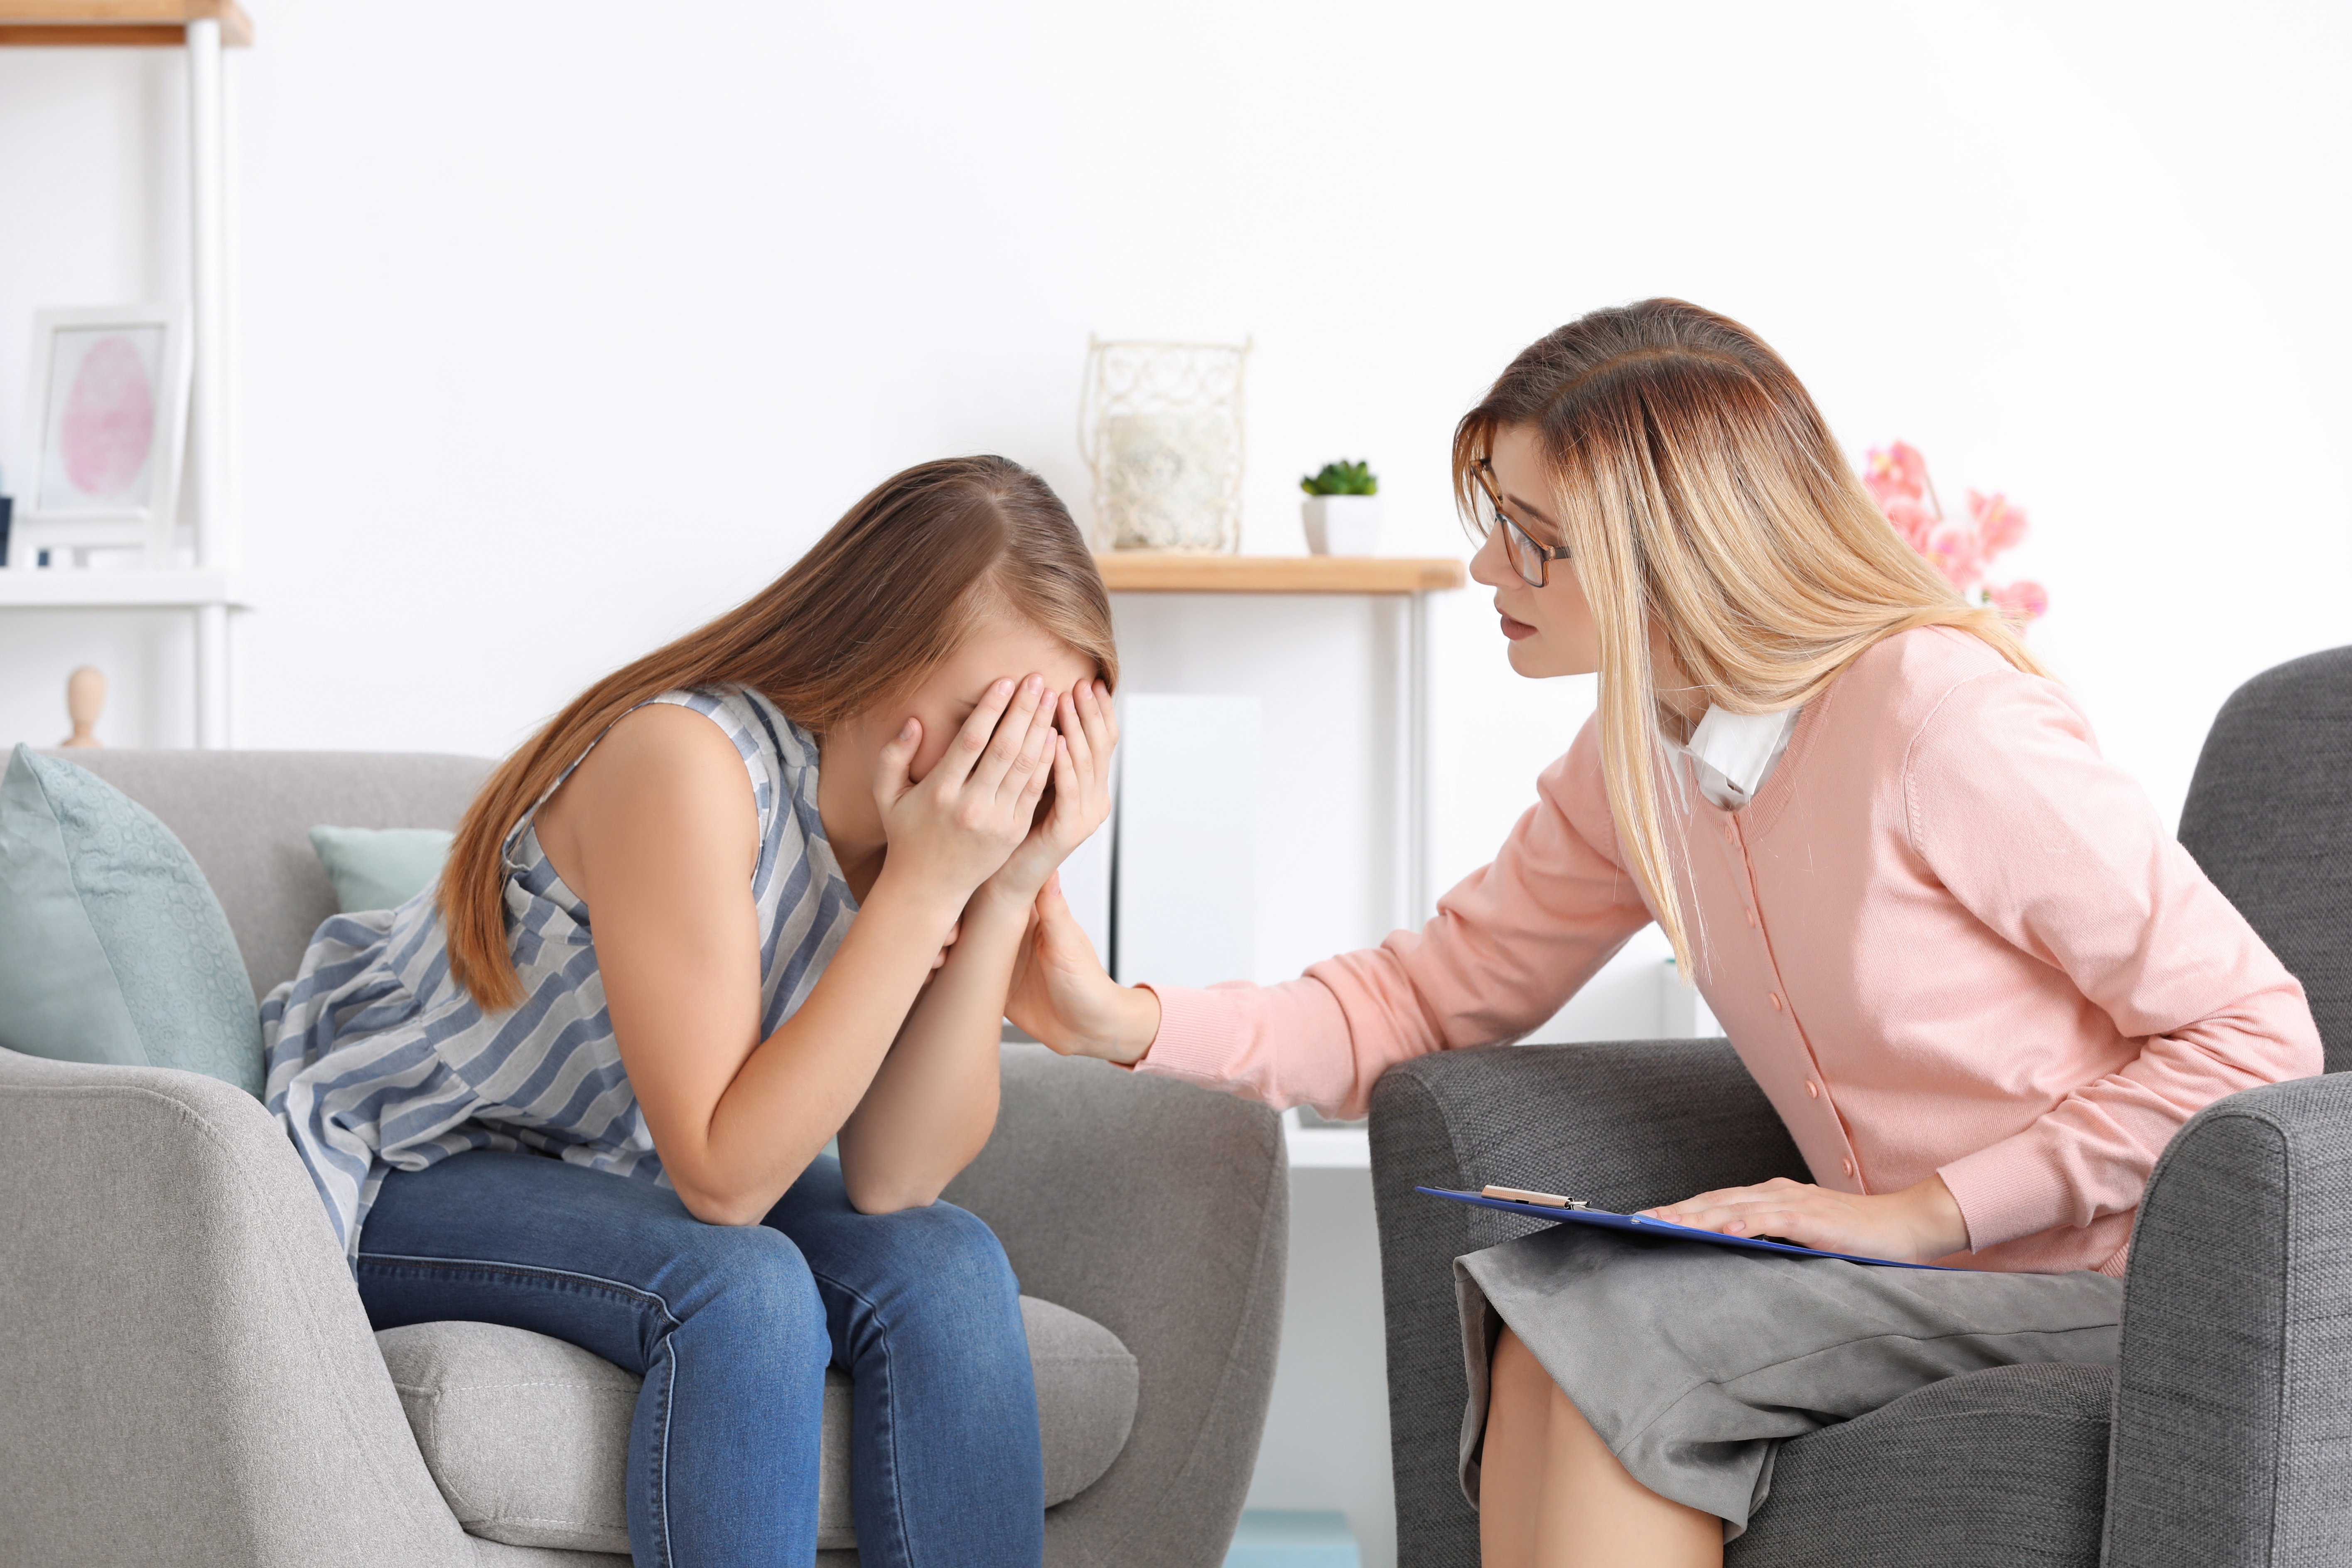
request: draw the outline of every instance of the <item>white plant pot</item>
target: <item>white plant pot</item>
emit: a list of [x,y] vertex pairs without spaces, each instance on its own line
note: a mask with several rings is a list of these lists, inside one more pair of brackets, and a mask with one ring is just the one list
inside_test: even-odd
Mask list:
[[1302,505],[1305,531],[1310,552],[1319,555],[1344,556],[1371,556],[1377,552],[1382,499],[1377,496],[1345,495],[1310,497]]

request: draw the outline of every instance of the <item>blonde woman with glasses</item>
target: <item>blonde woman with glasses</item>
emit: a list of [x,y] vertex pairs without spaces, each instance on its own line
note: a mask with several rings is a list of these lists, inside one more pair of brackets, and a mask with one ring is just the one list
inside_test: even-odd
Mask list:
[[1454,431],[1456,495],[1483,528],[1472,575],[1492,589],[1512,668],[1530,679],[1598,671],[1599,703],[1492,862],[1451,890],[1430,922],[1276,986],[1119,987],[1105,975],[1049,885],[1013,988],[1012,1016],[1054,1047],[1328,1115],[1362,1117],[1380,1074],[1415,1054],[1513,1040],[1549,1017],[1640,928],[1655,921],[1789,1129],[1814,1179],[1698,1194],[1653,1213],[1686,1226],[1950,1268],[1941,1273],[1633,1238],[1567,1225],[1458,1259],[1472,1394],[1460,1463],[1489,1568],[1716,1563],[1767,1498],[1777,1444],[1944,1378],[2003,1363],[2114,1361],[2132,1220],[2158,1152],[2199,1108],[2242,1089],[2319,1072],[2321,1046],[2301,987],[2172,838],[2132,780],[2100,756],[2083,709],[1992,610],[1965,605],[1876,512],[1797,377],[1758,337],[1721,315],[1664,299],[1588,314],[1526,349]]

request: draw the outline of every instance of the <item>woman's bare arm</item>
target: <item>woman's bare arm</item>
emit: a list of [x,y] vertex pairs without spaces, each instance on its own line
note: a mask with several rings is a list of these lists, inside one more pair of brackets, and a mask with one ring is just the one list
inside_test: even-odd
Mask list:
[[670,705],[647,706],[622,720],[541,814],[541,840],[558,873],[590,907],[606,999],[621,1056],[669,1179],[691,1212],[714,1224],[755,1224],[802,1173],[864,1097],[971,892],[1017,845],[1045,779],[1037,694],[999,682],[923,784],[908,786],[904,771],[920,735],[913,725],[884,752],[892,852],[832,962],[803,1006],[764,1041],[759,1037],[759,931],[749,883],[758,850],[756,812],[734,745],[702,716]]
[[1108,815],[1110,761],[1118,734],[1106,688],[1087,682],[1059,699],[1053,757],[1054,805],[996,875],[974,893],[946,963],[919,1000],[864,1099],[839,1132],[844,1178],[853,1205],[869,1214],[929,1204],[980,1151],[992,1129],[998,1101],[999,1045],[1007,994],[1040,883]]

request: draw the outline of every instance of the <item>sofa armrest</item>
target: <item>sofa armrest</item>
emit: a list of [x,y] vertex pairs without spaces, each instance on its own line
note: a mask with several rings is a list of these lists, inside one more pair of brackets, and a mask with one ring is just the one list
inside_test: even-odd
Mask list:
[[2352,1316],[2345,1308],[2352,1270],[2352,1075],[2330,1075],[2249,1089],[2207,1107],[2175,1135],[2153,1173],[2134,1228],[2110,1462],[2105,1562],[2125,1568],[2337,1561],[2352,1533],[2352,1499],[2342,1480],[2352,1448]]
[[1400,1561],[1429,1567],[1478,1563],[1476,1516],[1461,1494],[1455,1468],[1466,1389],[1452,1267],[1453,1258],[1541,1228],[1543,1222],[1414,1193],[1418,1184],[1475,1190],[1491,1183],[1559,1192],[1622,1212],[1674,1201],[1710,1188],[1809,1173],[1778,1116],[1724,1039],[1488,1047],[1424,1056],[1391,1069],[1374,1089],[1370,1134],[1382,1264],[1391,1426]]
[[53,1062],[0,1049],[0,1313],[11,1335],[0,1369],[0,1533],[9,1562],[140,1565],[205,1562],[293,1568],[320,1564],[472,1564],[477,1555],[440,1498],[415,1445],[348,1272],[303,1168],[278,1126],[249,1095],[208,1078],[175,1071]]
[[1093,1061],[1065,1059],[1036,1045],[1004,1047],[1002,1105],[992,1141],[944,1195],[988,1222],[1003,1242],[1024,1291],[1086,1315],[1115,1331],[1139,1363],[1139,1412],[1127,1446],[1101,1480],[1055,1510],[1057,1560],[1160,1568],[1213,1568],[1223,1557],[1255,1466],[1276,1354],[1287,1252],[1288,1184],[1280,1119],[1262,1105]]

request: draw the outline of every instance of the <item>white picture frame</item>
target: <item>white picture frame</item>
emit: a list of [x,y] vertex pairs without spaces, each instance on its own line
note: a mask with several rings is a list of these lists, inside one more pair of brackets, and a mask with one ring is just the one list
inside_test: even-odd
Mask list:
[[8,545],[8,567],[33,567],[46,550],[51,567],[103,564],[170,565],[180,500],[192,372],[187,311],[178,304],[46,309],[36,312],[27,407],[26,464]]

